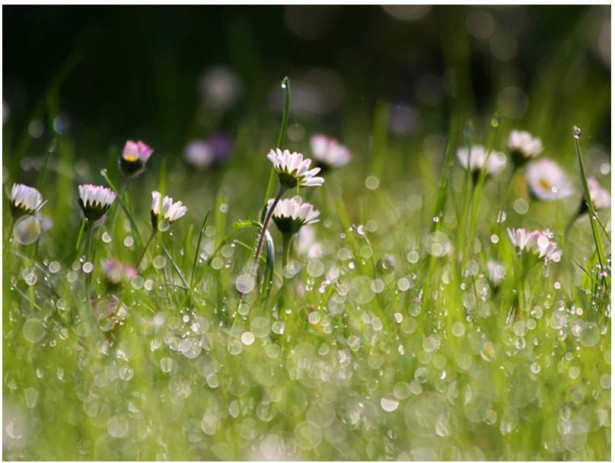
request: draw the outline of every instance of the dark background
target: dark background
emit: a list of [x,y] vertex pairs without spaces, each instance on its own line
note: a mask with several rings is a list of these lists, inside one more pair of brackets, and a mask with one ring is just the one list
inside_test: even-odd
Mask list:
[[[585,50],[582,65],[586,86],[610,81],[610,65],[598,51],[599,34],[605,20],[610,20],[610,7],[567,6],[563,7],[478,7],[432,7],[421,18],[409,21],[397,18],[378,6],[3,6],[3,101],[8,105],[11,134],[4,147],[10,151],[56,78],[59,83],[58,106],[76,140],[103,152],[111,145],[118,146],[127,138],[143,138],[162,150],[178,150],[188,138],[203,135],[214,129],[235,130],[240,116],[251,116],[267,125],[271,116],[278,117],[274,90],[285,74],[299,84],[309,70],[317,67],[333,72],[338,84],[318,83],[315,90],[332,97],[343,95],[331,110],[301,113],[301,108],[294,108],[294,116],[310,124],[337,130],[339,117],[362,107],[368,114],[378,100],[391,100],[434,116],[433,121],[445,128],[451,106],[446,89],[447,69],[457,61],[471,73],[463,105],[469,114],[491,111],[497,90],[507,81],[529,92],[544,67],[568,39]],[[219,64],[233,70],[241,81],[241,98],[227,111],[209,111],[203,107],[198,85],[204,72]],[[480,39],[469,33],[468,16],[477,11],[493,21],[491,38]],[[499,34],[515,41],[514,57],[494,58],[490,39]],[[432,101],[424,103],[425,76],[432,79],[436,89]],[[608,116],[595,130],[608,139],[610,120]],[[70,69],[63,80],[62,69]]]

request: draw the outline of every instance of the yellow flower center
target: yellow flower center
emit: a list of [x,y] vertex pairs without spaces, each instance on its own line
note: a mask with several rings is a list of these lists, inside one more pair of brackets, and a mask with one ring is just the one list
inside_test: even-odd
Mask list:
[[538,183],[539,183],[540,187],[541,187],[546,190],[551,191],[552,187],[551,183],[546,179],[545,178],[541,178]]
[[137,155],[133,153],[127,153],[125,154],[124,155],[124,159],[129,162],[134,162],[138,160],[138,155]]

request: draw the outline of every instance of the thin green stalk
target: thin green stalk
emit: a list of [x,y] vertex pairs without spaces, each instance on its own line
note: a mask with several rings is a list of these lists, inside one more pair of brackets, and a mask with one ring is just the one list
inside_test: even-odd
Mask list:
[[260,231],[258,243],[255,252],[254,257],[254,261],[255,273],[258,268],[258,264],[260,255],[266,232],[274,210],[277,204],[286,190],[286,188],[281,184],[276,196],[271,205],[268,209],[261,231]]
[[470,222],[469,226],[470,230],[468,236],[467,242],[470,247],[470,254],[473,254],[474,241],[475,237],[475,229],[477,216],[479,205],[487,175],[487,164],[491,155],[492,155],[495,139],[499,125],[499,118],[493,117],[490,124],[491,128],[488,140],[486,146],[486,156],[485,163],[480,172],[479,177],[474,186]]
[[126,216],[129,220],[133,234],[139,239],[139,243],[143,244],[143,239],[141,235],[134,219],[127,208],[123,201],[119,192],[109,178],[107,173],[104,168],[100,173],[107,183],[110,188],[116,193],[116,198],[120,205]]
[[596,214],[589,190],[586,172],[579,141],[581,135],[581,131],[576,125],[573,129],[573,137],[575,149],[579,164],[586,203],[589,211],[589,218],[598,258],[601,269],[602,277],[606,284],[606,278],[603,274],[606,267],[605,265],[606,261],[603,244],[598,227]]
[[[290,82],[288,77],[284,77],[282,81],[281,86],[284,92],[284,104],[282,121],[278,138],[276,148],[282,149],[285,141],[288,126],[290,102]],[[263,221],[267,203],[273,190],[275,178],[275,172],[272,168],[269,178],[264,201],[264,205],[262,209],[261,221]]]
[[149,238],[142,251],[142,252],[139,257],[136,264],[136,268],[138,269],[148,249],[156,235],[157,229],[153,228]]
[[289,258],[290,254],[292,234],[287,233],[283,233],[282,235],[283,241],[283,262],[282,273],[284,276],[284,271],[286,268]]
[[87,221],[87,220],[88,219],[84,218],[81,225],[78,235],[75,248],[75,251],[78,252],[81,245],[82,240]]

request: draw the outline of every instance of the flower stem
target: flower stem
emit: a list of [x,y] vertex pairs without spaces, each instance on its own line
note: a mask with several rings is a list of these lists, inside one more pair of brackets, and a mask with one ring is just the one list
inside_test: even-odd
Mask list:
[[82,241],[83,235],[85,228],[87,220],[87,219],[84,218],[81,225],[77,239],[75,249],[76,252],[78,252]]
[[286,268],[290,254],[290,253],[292,234],[288,233],[284,233],[282,234],[283,240],[283,270],[282,268],[283,275]]
[[138,269],[146,253],[146,252],[150,245],[156,235],[156,229],[152,229],[152,232],[139,257],[136,264],[136,268]]
[[258,268],[258,264],[261,251],[265,235],[274,210],[277,204],[286,190],[284,186],[280,185],[278,192],[265,217],[262,228],[260,233],[258,242],[255,253],[254,258],[255,272]]

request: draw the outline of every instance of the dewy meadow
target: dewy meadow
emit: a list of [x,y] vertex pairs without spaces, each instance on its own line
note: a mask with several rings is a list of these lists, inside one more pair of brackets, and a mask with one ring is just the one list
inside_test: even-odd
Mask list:
[[[78,122],[70,129],[62,105],[65,82],[83,58],[69,57],[23,124],[13,113],[11,95],[5,92],[3,174],[3,458],[9,460],[272,460],[610,460],[610,336],[611,247],[610,140],[599,130],[608,120],[607,96],[611,84],[597,79],[591,87],[578,79],[589,52],[566,36],[526,93],[509,83],[480,111],[473,105],[467,50],[453,45],[468,32],[476,40],[486,40],[485,25],[498,14],[470,9],[464,24],[444,38],[448,91],[422,111],[386,98],[357,99],[322,123],[297,111],[316,88],[290,77],[271,79],[273,112],[230,112],[241,92],[240,73],[217,69],[206,76],[203,114],[213,120],[204,136],[184,137],[182,145],[158,150],[154,126],[146,137],[93,147],[76,145]],[[388,20],[410,24],[438,11],[371,7]],[[600,18],[591,8],[571,34],[588,34]],[[403,132],[409,114],[424,121],[422,128]],[[225,116],[234,120],[234,130],[220,131]],[[502,42],[495,41],[491,52],[500,60]]]

